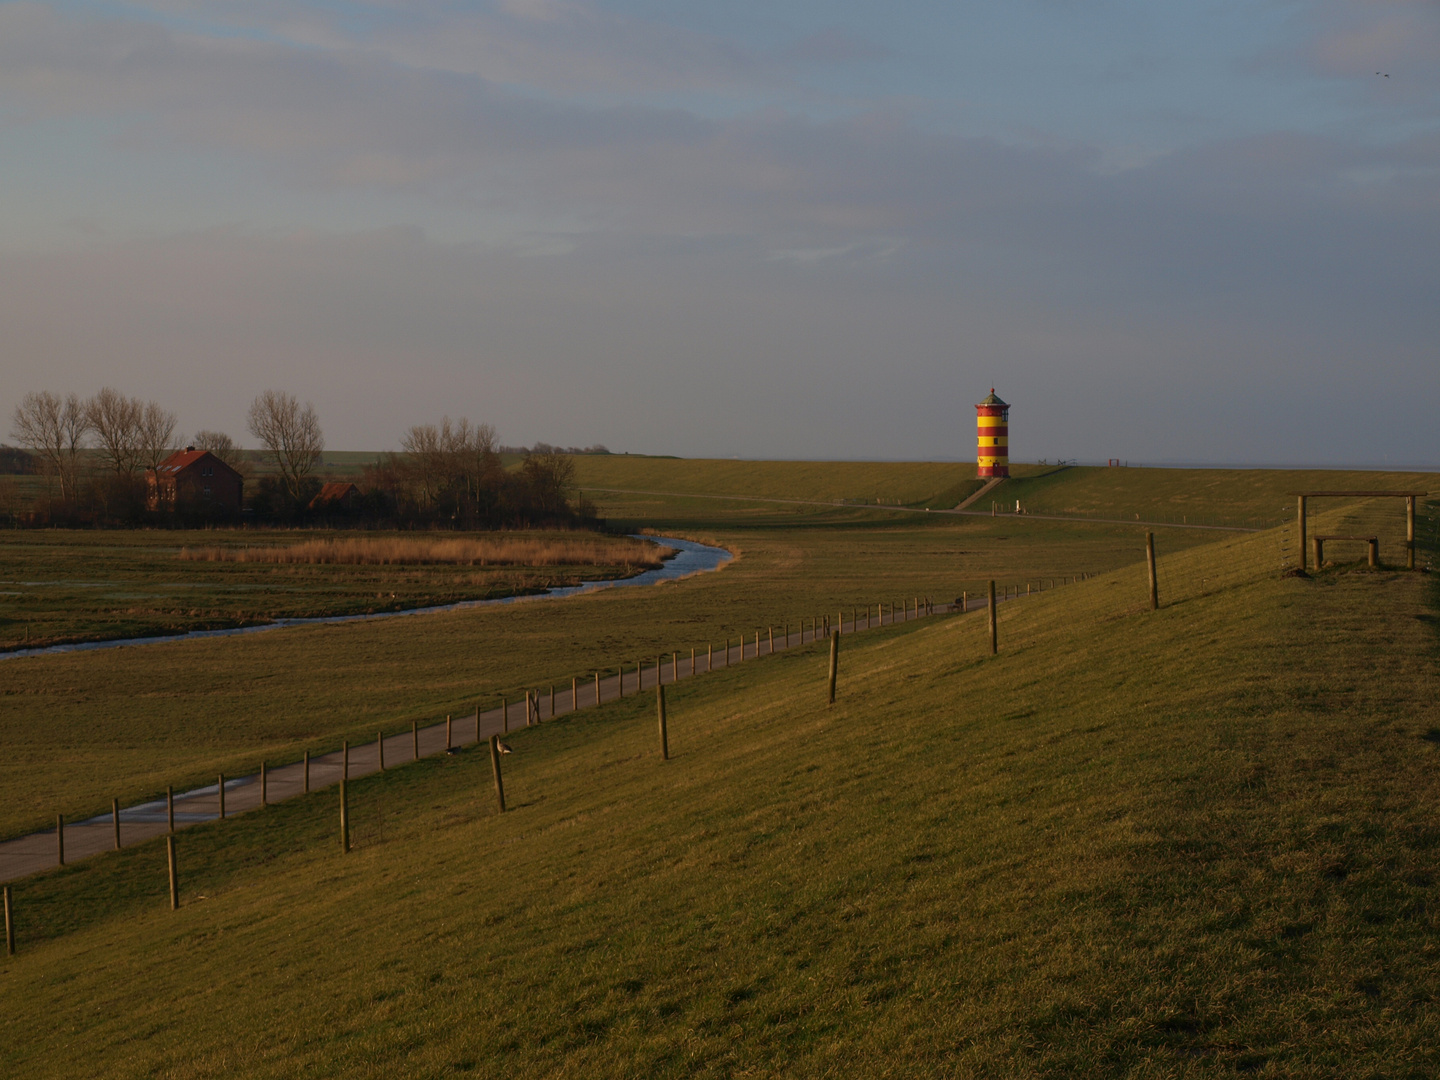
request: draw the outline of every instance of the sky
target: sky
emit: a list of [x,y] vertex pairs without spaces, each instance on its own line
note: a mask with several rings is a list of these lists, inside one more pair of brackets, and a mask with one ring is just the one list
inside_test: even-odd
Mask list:
[[253,396],[272,387],[315,403],[331,449],[394,449],[408,426],[459,416],[493,424],[504,444],[545,442],[684,456],[964,460],[974,456],[974,405],[993,388],[1011,404],[1012,458],[1440,467],[1440,4],[1433,0],[1200,0],[1178,5],[1124,0],[974,2],[554,0],[0,2],[0,423],[28,390],[91,393],[106,385],[174,408],[183,430],[221,429],[252,446],[243,418]]

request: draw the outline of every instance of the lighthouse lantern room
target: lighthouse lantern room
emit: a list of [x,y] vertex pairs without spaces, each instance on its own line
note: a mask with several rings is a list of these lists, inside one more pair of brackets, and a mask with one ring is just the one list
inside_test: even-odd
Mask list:
[[1009,476],[1008,461],[1008,414],[1010,406],[998,397],[993,387],[989,396],[976,406],[977,414],[977,476],[981,478],[1004,478]]

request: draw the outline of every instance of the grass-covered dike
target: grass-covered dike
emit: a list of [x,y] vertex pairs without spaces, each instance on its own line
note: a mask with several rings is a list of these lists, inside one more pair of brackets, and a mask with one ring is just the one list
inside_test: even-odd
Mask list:
[[1307,579],[1282,574],[1272,533],[1170,552],[1162,561],[1162,611],[1144,611],[1143,567],[1134,562],[1001,610],[1001,656],[987,656],[982,615],[926,620],[845,641],[839,703],[824,707],[824,651],[806,648],[680,685],[670,692],[671,762],[660,762],[649,695],[515,735],[506,765],[510,813],[495,815],[487,759],[475,753],[401,768],[354,786],[357,851],[340,856],[332,792],[181,835],[184,907],[165,911],[163,847],[153,844],[17,887],[22,953],[4,965],[0,1063],[8,1075],[335,1076],[1433,1076],[1437,1070],[1440,940],[1436,936],[1440,724],[1435,585],[1428,575],[1340,567]]

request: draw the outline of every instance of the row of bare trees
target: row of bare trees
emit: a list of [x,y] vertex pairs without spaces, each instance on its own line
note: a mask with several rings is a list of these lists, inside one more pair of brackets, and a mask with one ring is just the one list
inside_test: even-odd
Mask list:
[[[413,425],[402,438],[403,453],[383,455],[363,476],[365,518],[412,526],[479,527],[520,523],[565,522],[594,515],[575,489],[573,460],[559,449],[539,444],[527,452],[518,470],[505,469],[493,426],[444,416],[439,424]],[[144,473],[157,468],[179,445],[176,415],[154,402],[128,397],[108,386],[89,399],[43,392],[27,394],[12,416],[12,436],[33,453],[44,471],[58,479],[62,502],[78,509],[82,503],[100,508],[95,520],[124,520],[144,513]],[[247,488],[248,502],[257,519],[301,519],[320,482],[313,474],[321,463],[325,440],[315,408],[284,392],[269,389],[253,399],[246,424],[274,469]],[[233,467],[246,472],[244,452],[224,432],[199,431],[190,444],[210,451]]]
[[108,386],[87,400],[72,393],[63,398],[48,391],[28,394],[13,412],[11,435],[40,459],[43,468],[59,480],[63,500],[77,499],[86,449],[93,447],[104,466],[118,476],[131,477],[145,469],[155,468],[175,449],[176,415],[155,402],[127,397]]
[[560,522],[594,515],[575,490],[573,460],[552,448],[527,453],[518,471],[504,469],[493,426],[445,417],[438,424],[413,425],[401,439],[403,454],[387,454],[366,470],[363,486],[383,499],[391,517],[404,523],[472,527],[505,524]]
[[[144,472],[155,469],[184,442],[178,434],[176,415],[156,402],[127,396],[108,386],[89,398],[45,391],[28,393],[12,413],[11,436],[37,458],[42,470],[58,480],[62,502],[79,503],[86,474],[98,471],[109,476],[105,502],[109,502],[118,490],[128,490],[133,500]],[[313,404],[301,405],[293,395],[268,389],[252,402],[247,418],[249,428],[274,464],[283,490],[293,503],[302,497],[308,476],[320,462],[325,442]],[[245,472],[245,454],[225,432],[200,430],[189,444],[209,451],[235,469]]]

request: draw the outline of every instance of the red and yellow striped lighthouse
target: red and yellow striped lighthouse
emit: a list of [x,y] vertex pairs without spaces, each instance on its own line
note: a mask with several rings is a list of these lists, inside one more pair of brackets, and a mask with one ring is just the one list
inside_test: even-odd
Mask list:
[[1008,463],[1008,419],[1009,405],[997,397],[993,386],[989,396],[977,406],[977,476],[983,478],[1005,478],[1009,476]]

